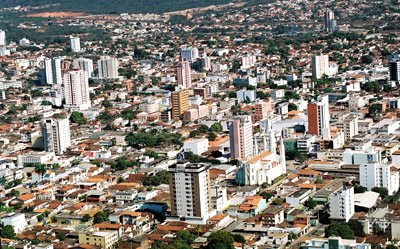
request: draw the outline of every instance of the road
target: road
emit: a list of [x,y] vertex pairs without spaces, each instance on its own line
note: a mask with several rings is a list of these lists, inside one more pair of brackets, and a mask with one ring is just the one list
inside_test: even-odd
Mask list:
[[311,228],[306,234],[298,238],[293,242],[291,244],[288,248],[291,249],[297,249],[301,247],[301,245],[304,241],[304,237],[311,237],[317,232],[325,229],[325,225],[319,224],[317,224],[317,226]]

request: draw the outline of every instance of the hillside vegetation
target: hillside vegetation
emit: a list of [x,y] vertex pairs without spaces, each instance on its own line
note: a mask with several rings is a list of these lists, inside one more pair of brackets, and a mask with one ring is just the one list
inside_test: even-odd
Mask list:
[[19,6],[35,6],[53,4],[57,4],[57,6],[52,6],[48,8],[42,9],[39,11],[71,11],[93,13],[97,14],[104,13],[102,14],[121,13],[162,13],[192,8],[201,7],[212,5],[225,4],[234,1],[226,0],[0,0],[0,8]]

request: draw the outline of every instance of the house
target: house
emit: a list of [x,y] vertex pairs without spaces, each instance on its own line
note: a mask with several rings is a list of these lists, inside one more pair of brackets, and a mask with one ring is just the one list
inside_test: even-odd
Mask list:
[[299,205],[304,203],[310,196],[312,192],[311,190],[307,189],[300,189],[298,190],[287,197],[286,198],[286,202],[292,207],[298,207]]
[[14,229],[15,233],[17,233],[17,234],[23,231],[27,225],[25,217],[25,214],[21,213],[10,213],[5,216],[1,217],[1,225],[4,226],[11,225]]
[[266,200],[261,196],[247,196],[244,203],[243,203],[239,206],[237,210],[237,214],[239,218],[247,218],[260,214],[266,207]]
[[284,208],[280,206],[269,206],[261,215],[261,217],[263,225],[270,226],[275,226],[280,224],[284,222]]

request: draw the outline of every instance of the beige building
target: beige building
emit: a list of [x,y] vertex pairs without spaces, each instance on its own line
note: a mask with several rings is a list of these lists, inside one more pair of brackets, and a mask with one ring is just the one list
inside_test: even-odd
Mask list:
[[182,163],[178,163],[168,168],[171,198],[171,212],[172,216],[189,223],[201,224],[205,224],[207,219],[213,214],[212,210],[211,193],[209,169],[209,165],[201,163],[195,164],[186,162]]
[[87,244],[97,246],[101,246],[102,249],[111,249],[115,247],[115,245],[118,241],[118,232],[116,231],[111,231],[93,232],[87,231],[89,232],[83,232],[79,233],[79,244]]
[[171,94],[172,117],[172,118],[176,120],[181,118],[181,116],[185,111],[189,109],[189,91],[185,89],[183,90],[176,91]]

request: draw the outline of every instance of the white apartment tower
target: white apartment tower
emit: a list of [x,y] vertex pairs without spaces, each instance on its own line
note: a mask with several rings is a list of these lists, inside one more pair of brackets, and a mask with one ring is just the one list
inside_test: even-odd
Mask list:
[[254,150],[252,123],[251,116],[238,116],[234,120],[230,122],[229,129],[230,143],[231,159],[237,159],[242,160],[253,156]]
[[392,171],[391,166],[384,163],[373,163],[369,164],[364,164],[360,165],[359,169],[360,185],[370,190],[375,187],[385,188],[388,190],[388,194],[391,195],[395,194],[399,188],[399,172],[396,170]]
[[178,217],[186,222],[191,223],[204,224],[212,212],[211,191],[209,171],[209,165],[201,163],[197,164],[194,164],[186,162],[181,162],[169,167],[169,181],[171,197],[171,212],[172,216]]
[[89,90],[88,76],[86,72],[82,70],[75,71],[71,71],[65,74],[64,75],[64,91],[65,97],[66,107],[74,109],[87,110],[91,106]]
[[188,60],[182,60],[179,66],[177,66],[177,82],[179,86],[183,86],[185,88],[190,88],[192,87],[192,83],[191,74],[190,64]]
[[119,64],[117,59],[113,57],[103,57],[96,63],[98,64],[98,68],[99,78],[102,79],[115,79],[119,78],[118,71]]
[[318,55],[313,55],[312,58],[312,75],[313,79],[319,79],[323,77],[324,75],[328,75],[330,74],[329,69],[329,57],[328,55],[320,54]]
[[62,66],[61,68],[62,59],[58,57],[57,58],[49,59],[51,58],[46,58],[44,61],[45,72],[46,80],[46,84],[55,85],[62,85]]
[[389,70],[389,79],[392,81],[400,82],[400,55],[398,54],[393,54],[388,58]]
[[71,51],[75,53],[77,53],[81,51],[80,39],[79,37],[75,37],[71,36],[70,39]]
[[88,74],[89,78],[92,77],[94,69],[93,64],[93,60],[84,58],[78,58],[73,60],[73,68],[76,69],[82,70],[84,71]]
[[330,217],[331,219],[340,220],[344,220],[348,222],[355,212],[354,201],[354,187],[347,186],[343,186],[329,196],[329,201]]
[[59,155],[63,154],[66,150],[71,144],[70,132],[69,119],[66,117],[60,117],[56,118],[54,117],[45,119],[42,123],[42,134],[44,147],[45,151],[50,152],[54,152]]
[[324,16],[325,31],[328,32],[333,32],[337,31],[337,20],[335,18],[334,12],[330,10],[326,10],[328,11],[325,11]]
[[6,44],[6,35],[5,31],[1,30],[0,31],[0,46],[5,46]]

